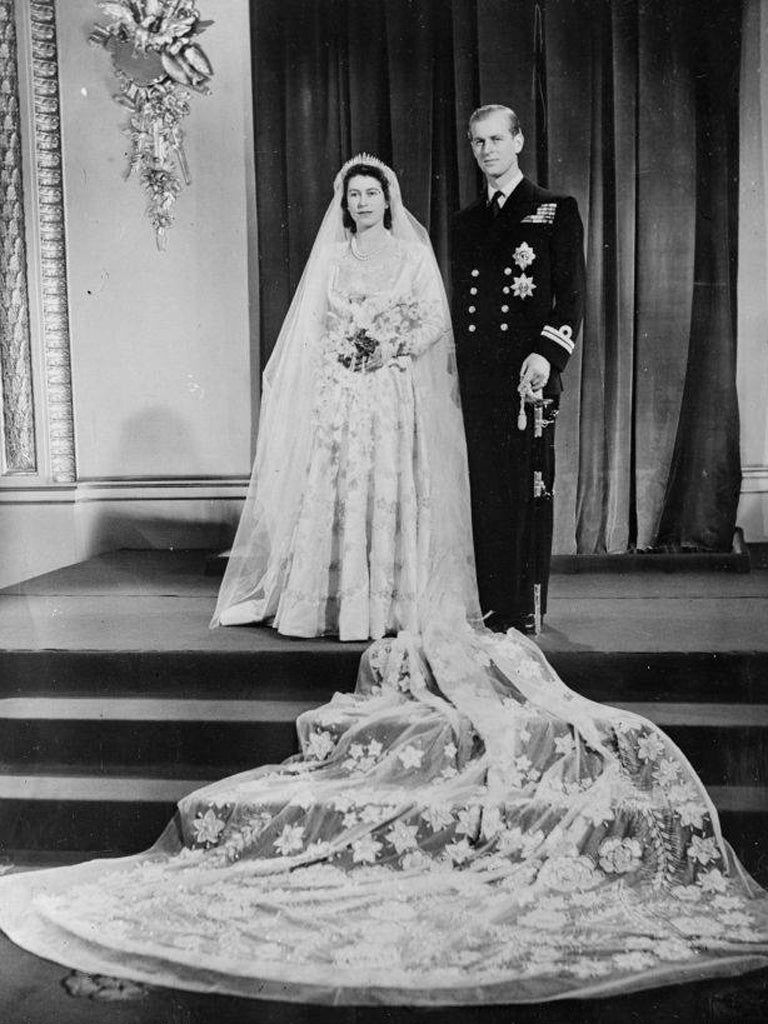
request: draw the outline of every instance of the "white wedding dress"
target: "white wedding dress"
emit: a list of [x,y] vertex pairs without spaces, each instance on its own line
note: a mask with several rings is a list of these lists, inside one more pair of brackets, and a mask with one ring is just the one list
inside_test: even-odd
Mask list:
[[[427,577],[432,509],[423,406],[418,394],[412,366],[445,332],[439,294],[430,295],[430,275],[423,248],[393,239],[382,251],[362,262],[347,243],[340,243],[328,256],[327,330],[321,339],[317,389],[312,418],[312,438],[307,479],[283,572],[284,578],[272,623],[280,633],[302,637],[332,634],[343,640],[379,638],[402,629],[417,630],[419,582]],[[340,346],[356,327],[392,317],[404,306],[418,306],[419,326],[400,334],[383,368],[372,372],[354,372],[340,360]]]
[[[251,490],[219,608],[251,601],[282,630],[308,636],[337,628],[342,635],[398,634],[376,640],[363,655],[356,688],[297,720],[301,754],[288,762],[244,772],[186,796],[158,844],[142,855],[0,878],[0,926],[23,948],[82,971],[195,990],[329,1004],[466,1004],[527,1002],[619,992],[768,967],[768,898],[744,871],[723,839],[713,803],[685,757],[659,729],[643,718],[586,700],[564,686],[533,641],[513,631],[501,636],[479,626],[472,574],[466,467],[442,293],[430,250],[396,231],[380,262],[358,266],[338,238],[322,254],[296,299],[267,377],[261,430],[279,446],[259,445]],[[396,338],[383,369],[355,374],[337,358],[352,321],[384,314],[412,298],[417,283],[418,326]],[[341,223],[338,202],[328,222]]]
[[[403,207],[396,178],[389,168],[391,228],[381,249],[363,260],[343,226],[341,196],[344,173],[357,159],[338,172],[331,203],[264,374],[258,441],[251,481],[211,625],[269,621],[280,633],[304,638],[330,634],[345,640],[377,639],[402,629],[418,632],[424,612],[447,600],[463,605],[470,619],[479,621],[472,540],[468,469],[449,308],[440,274],[427,233]],[[360,373],[350,363],[351,339],[361,333],[378,339],[384,366]]]

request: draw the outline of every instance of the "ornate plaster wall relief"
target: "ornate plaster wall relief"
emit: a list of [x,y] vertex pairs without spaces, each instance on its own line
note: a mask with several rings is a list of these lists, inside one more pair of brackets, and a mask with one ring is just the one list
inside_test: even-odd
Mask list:
[[0,119],[0,374],[2,381],[0,396],[0,417],[2,424],[2,450],[0,454],[0,475],[33,474],[37,468],[30,329],[28,298],[21,132],[16,30],[13,0],[0,0],[0,96],[2,100]]
[[42,316],[49,457],[52,479],[56,482],[70,482],[76,480],[76,466],[71,373],[61,141],[61,129],[56,31],[55,0],[30,0],[29,18],[32,47],[32,61],[37,207],[40,256],[39,272],[42,301]]
[[201,20],[194,0],[98,0],[98,6],[109,19],[106,25],[96,24],[89,38],[92,43],[104,46],[110,53],[121,91],[113,97],[131,112],[126,130],[131,140],[132,151],[126,178],[136,171],[147,195],[147,215],[153,225],[158,249],[165,249],[167,230],[174,221],[173,207],[185,184],[192,184],[184,147],[183,121],[189,112],[189,90],[209,95],[208,83],[214,72],[196,38],[213,22]]

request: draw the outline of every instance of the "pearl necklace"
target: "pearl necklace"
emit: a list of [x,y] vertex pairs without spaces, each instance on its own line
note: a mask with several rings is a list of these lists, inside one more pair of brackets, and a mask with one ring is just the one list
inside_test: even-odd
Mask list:
[[360,251],[356,244],[356,236],[352,235],[350,242],[350,251],[355,258],[361,261],[366,261],[383,251],[386,246],[387,240],[378,248],[366,253]]

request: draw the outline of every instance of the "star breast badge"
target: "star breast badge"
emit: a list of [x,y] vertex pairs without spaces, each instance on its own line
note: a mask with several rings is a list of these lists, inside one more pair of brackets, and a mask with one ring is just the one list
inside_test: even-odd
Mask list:
[[513,254],[513,259],[516,265],[523,271],[532,264],[536,257],[535,252],[528,243],[524,242],[516,248]]
[[532,278],[522,274],[512,279],[512,292],[514,296],[523,299],[531,297],[536,286]]

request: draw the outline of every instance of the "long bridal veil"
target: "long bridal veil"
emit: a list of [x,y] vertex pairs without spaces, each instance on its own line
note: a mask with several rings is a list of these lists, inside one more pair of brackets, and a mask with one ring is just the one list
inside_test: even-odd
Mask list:
[[249,488],[211,624],[217,625],[222,611],[247,600],[255,603],[261,620],[274,614],[289,557],[290,545],[303,494],[312,439],[312,412],[316,394],[320,340],[326,328],[329,263],[335,248],[346,243],[349,236],[343,224],[342,198],[344,175],[355,164],[372,164],[382,169],[389,181],[392,236],[409,246],[418,246],[424,271],[414,283],[417,299],[438,307],[443,329],[440,339],[414,361],[413,374],[428,469],[429,503],[432,510],[426,540],[429,551],[419,589],[420,618],[425,621],[445,600],[464,608],[472,619],[479,617],[474,571],[467,462],[449,309],[442,280],[427,232],[403,205],[397,175],[376,158],[362,153],[345,164],[335,178],[333,195],[264,374],[256,453]]

